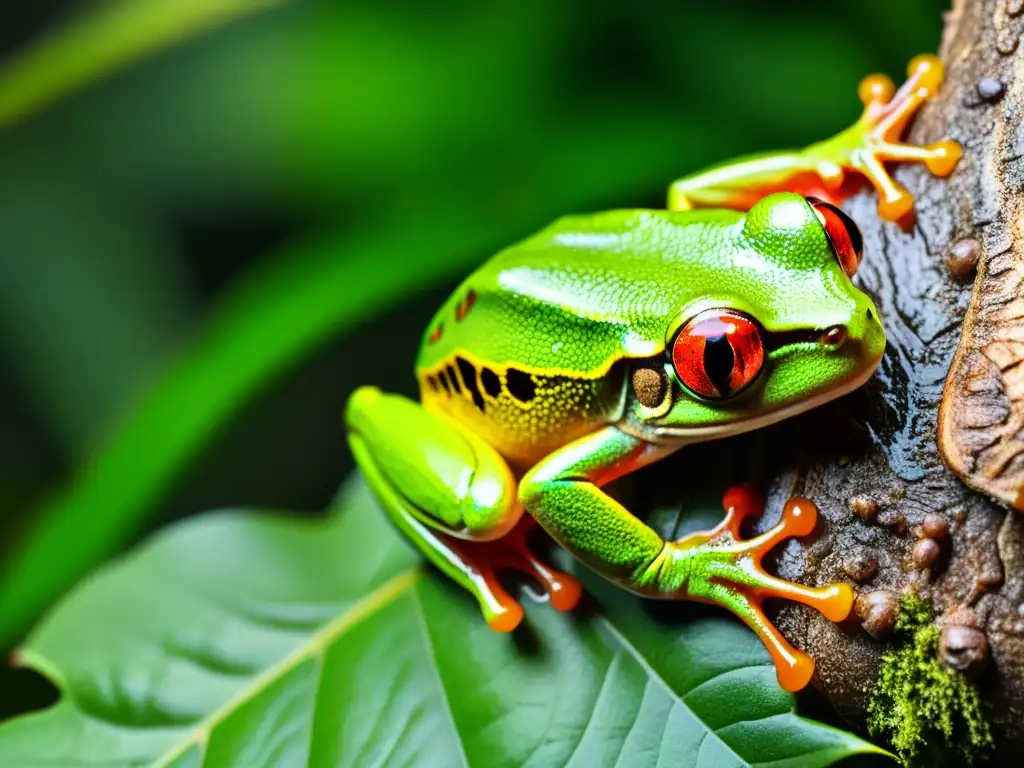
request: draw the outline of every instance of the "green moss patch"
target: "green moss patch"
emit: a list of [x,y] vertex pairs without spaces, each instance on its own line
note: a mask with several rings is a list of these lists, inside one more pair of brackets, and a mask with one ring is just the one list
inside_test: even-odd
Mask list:
[[896,624],[894,648],[884,655],[876,683],[871,692],[868,705],[868,727],[872,735],[886,738],[897,752],[903,764],[952,762],[959,764],[970,764],[985,756],[994,745],[977,687],[961,674],[942,665],[937,656],[940,631],[935,623],[930,603],[913,594],[902,598]]

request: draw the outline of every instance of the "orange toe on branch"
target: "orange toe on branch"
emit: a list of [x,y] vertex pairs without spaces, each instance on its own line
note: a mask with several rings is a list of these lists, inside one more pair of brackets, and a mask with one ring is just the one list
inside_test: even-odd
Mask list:
[[792,658],[784,660],[781,664],[777,660],[775,663],[778,682],[783,689],[791,693],[799,692],[809,684],[813,676],[815,665],[814,660],[804,652],[793,649]]
[[784,598],[812,607],[832,622],[840,622],[846,619],[853,607],[854,597],[852,588],[846,583],[835,583],[822,587],[810,587],[776,578],[762,571],[762,584],[751,589],[759,598],[766,597]]
[[835,583],[824,588],[819,602],[816,606],[821,613],[829,620],[836,623],[844,621],[848,618],[853,608],[855,597],[852,587],[845,583]]
[[740,617],[762,640],[775,664],[780,685],[788,691],[797,691],[807,685],[814,673],[814,662],[808,655],[794,648],[768,619],[762,610],[762,600],[769,598],[784,598],[812,607],[832,622],[844,621],[852,610],[854,599],[853,589],[846,583],[835,583],[820,587],[812,587],[784,580],[769,574],[761,565],[762,557],[785,539],[810,535],[816,527],[819,515],[816,505],[807,498],[793,497],[786,502],[780,521],[763,534],[744,541],[738,533],[743,518],[762,511],[761,496],[749,486],[737,486],[728,490],[722,500],[727,512],[725,522],[708,535],[697,536],[694,540],[704,545],[700,561],[694,565],[688,594],[690,598],[722,605]]
[[818,519],[818,510],[815,504],[808,499],[801,497],[793,497],[785,503],[781,522],[786,535],[800,537],[808,535],[813,531]]
[[948,176],[956,167],[963,154],[963,150],[960,144],[950,138],[931,145],[927,148],[931,153],[925,160],[928,170],[933,174],[940,177]]
[[858,93],[865,107],[861,120],[837,143],[837,151],[846,155],[850,168],[862,174],[879,194],[878,212],[881,218],[897,222],[909,222],[914,206],[914,197],[892,178],[883,162],[922,162],[931,173],[940,177],[948,176],[955,168],[963,153],[959,144],[950,138],[928,145],[904,143],[902,137],[911,121],[925,102],[936,94],[943,78],[943,65],[935,55],[925,54],[914,58],[909,64],[907,80],[895,91],[891,80],[883,75],[870,75],[861,82]]
[[907,68],[908,86],[926,90],[930,95],[934,95],[941,84],[944,74],[944,67],[940,59],[932,54],[920,54],[910,61]]
[[722,504],[726,514],[722,522],[709,534],[711,538],[727,530],[738,541],[741,537],[741,529],[744,522],[748,519],[761,516],[764,508],[764,500],[760,493],[750,484],[743,484],[729,487],[723,496]]
[[790,692],[796,692],[804,688],[811,680],[814,670],[814,661],[809,655],[793,647],[766,616],[761,606],[760,599],[742,594],[737,602],[732,602],[731,608],[755,633],[764,644],[774,664],[780,686]]
[[795,497],[786,502],[782,517],[779,522],[766,532],[745,542],[743,550],[754,558],[759,568],[761,558],[778,544],[787,538],[805,536],[812,532],[817,522],[818,512],[817,508],[810,500],[800,497]]
[[722,504],[728,515],[743,519],[761,514],[764,504],[763,496],[750,484],[741,484],[729,487],[723,495]]
[[880,198],[878,206],[878,213],[880,218],[887,221],[894,222],[898,222],[904,219],[907,215],[911,213],[914,207],[914,198],[908,193],[904,191]]
[[882,105],[891,100],[895,91],[895,86],[891,78],[883,74],[872,74],[863,78],[858,88],[858,96],[866,108],[876,104]]
[[780,686],[790,692],[796,692],[804,688],[811,680],[814,670],[814,661],[809,655],[795,648],[782,636],[780,632],[764,613],[759,598],[751,596],[743,595],[737,607],[735,601],[732,605],[732,609],[755,633],[764,644],[774,664]]

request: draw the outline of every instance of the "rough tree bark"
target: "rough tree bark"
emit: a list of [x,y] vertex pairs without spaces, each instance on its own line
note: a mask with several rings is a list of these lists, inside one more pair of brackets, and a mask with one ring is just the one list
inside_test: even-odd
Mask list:
[[[861,591],[916,589],[932,599],[941,616],[971,606],[990,644],[990,660],[979,685],[991,709],[1000,755],[1024,747],[1024,517],[1021,491],[1024,487],[1024,209],[1024,0],[957,0],[947,18],[940,53],[948,71],[942,90],[916,120],[909,138],[922,143],[949,136],[961,142],[966,154],[952,178],[936,180],[920,168],[902,168],[896,175],[917,197],[917,224],[909,234],[876,218],[874,197],[863,193],[844,206],[861,226],[867,244],[859,281],[876,298],[890,341],[879,375],[867,388],[835,406],[773,429],[766,438],[774,445],[796,446],[780,453],[765,470],[774,509],[795,490],[817,501],[827,521],[820,538],[807,548],[786,548],[777,563],[781,575],[814,584],[851,578],[862,583]],[[785,632],[818,659],[818,687],[852,723],[864,722],[865,691],[875,679],[884,645],[855,622],[837,628],[808,610],[785,608],[779,620]],[[931,532],[948,522],[949,534],[936,536],[942,554],[929,566],[930,553],[915,549],[929,514]]]

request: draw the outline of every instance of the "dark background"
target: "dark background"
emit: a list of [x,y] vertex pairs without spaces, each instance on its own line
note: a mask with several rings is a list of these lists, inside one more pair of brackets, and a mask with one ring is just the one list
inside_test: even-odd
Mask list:
[[[307,263],[310,251],[327,260],[369,259],[377,276],[399,276],[431,254],[440,254],[427,280],[360,308],[361,322],[343,332],[329,328],[290,364],[279,364],[232,413],[211,421],[205,439],[146,517],[145,529],[213,507],[245,504],[314,511],[324,506],[350,467],[340,415],[347,394],[359,382],[412,391],[411,364],[423,325],[461,271],[563,213],[614,207],[659,206],[672,179],[739,153],[807,144],[838,131],[857,116],[859,77],[880,69],[899,79],[911,55],[937,49],[944,3],[939,0],[862,0],[838,4],[791,2],[600,2],[577,0],[348,2],[299,0],[175,42],[0,131],[0,553],[22,545],[35,517],[116,438],[155,386],[195,349],[218,313],[253,276]],[[10,61],[96,3],[7,0],[0,24],[0,61]],[[0,714],[40,702],[26,672],[0,675]],[[348,285],[320,301],[346,303],[360,286]],[[268,347],[285,331],[287,318],[265,330]]]

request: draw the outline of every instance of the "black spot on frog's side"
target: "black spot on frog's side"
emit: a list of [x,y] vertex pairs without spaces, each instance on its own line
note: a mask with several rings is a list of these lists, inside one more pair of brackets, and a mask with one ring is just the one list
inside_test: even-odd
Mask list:
[[535,398],[536,394],[536,384],[531,375],[518,369],[509,368],[506,373],[506,382],[509,393],[515,398],[522,402],[528,402]]
[[496,398],[500,396],[501,392],[501,382],[499,377],[494,371],[489,368],[483,367],[480,372],[480,378],[481,384],[485,392],[492,398]]
[[453,392],[457,395],[461,394],[461,386],[457,375],[452,365],[447,365],[445,370],[446,370]]
[[485,404],[483,396],[477,384],[477,375],[476,368],[468,361],[461,357],[456,357],[455,360],[462,378],[463,383],[475,406],[482,412],[485,410]]
[[437,379],[444,390],[446,394],[451,395],[451,390],[449,382],[446,375],[445,371],[443,369],[437,373]]

